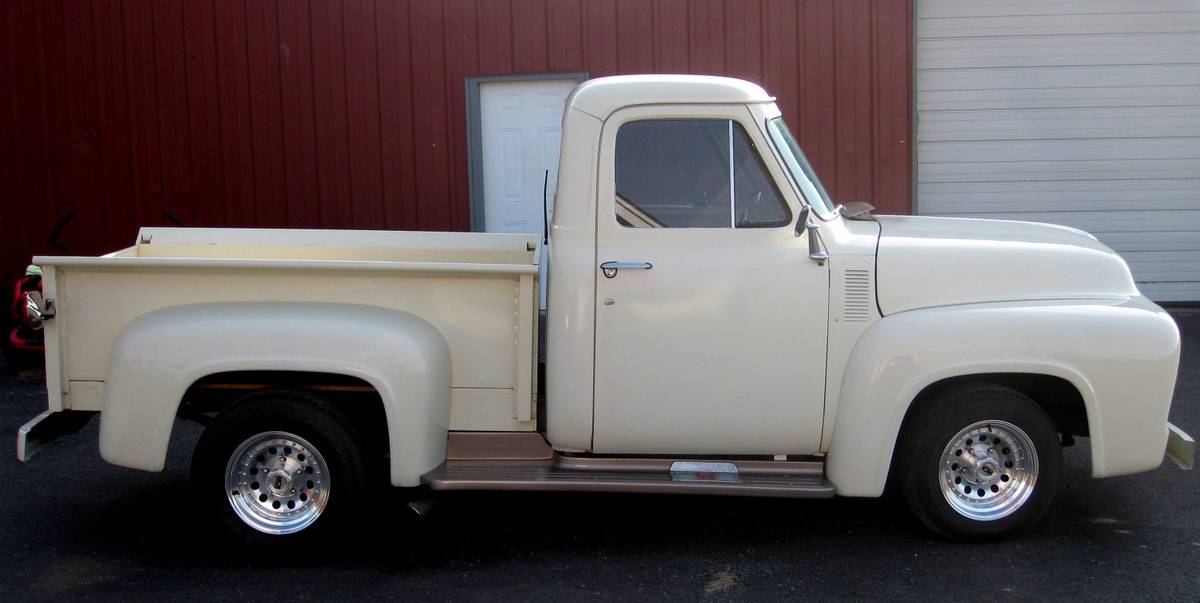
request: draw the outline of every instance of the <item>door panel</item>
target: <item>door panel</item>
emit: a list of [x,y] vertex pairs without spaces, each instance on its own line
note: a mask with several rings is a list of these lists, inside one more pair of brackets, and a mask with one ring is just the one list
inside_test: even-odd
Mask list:
[[[641,108],[618,113],[606,123],[602,142],[597,211],[595,451],[608,453],[735,454],[801,454],[817,451],[823,410],[828,272],[807,257],[806,240],[795,237],[792,226],[799,207],[775,166],[755,167],[757,146],[766,144],[744,107],[687,109],[695,119],[737,119],[728,129],[715,128],[705,137],[666,129],[631,146],[618,141],[621,122],[667,116],[660,108]],[[649,269],[620,269],[610,279],[598,266],[609,261],[651,264]],[[641,149],[631,157],[617,157],[620,147]],[[669,114],[677,118],[682,111],[676,107]],[[733,228],[734,223],[759,227]]]

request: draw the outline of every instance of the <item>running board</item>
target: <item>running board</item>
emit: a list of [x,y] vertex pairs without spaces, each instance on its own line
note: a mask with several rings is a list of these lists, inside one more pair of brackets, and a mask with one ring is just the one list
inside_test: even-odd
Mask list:
[[548,460],[449,460],[422,477],[422,483],[434,491],[485,490],[506,491],[614,492],[702,494],[742,496],[809,498],[832,498],[835,488],[824,478],[822,461],[676,461],[668,459],[651,459],[572,457],[554,455]]

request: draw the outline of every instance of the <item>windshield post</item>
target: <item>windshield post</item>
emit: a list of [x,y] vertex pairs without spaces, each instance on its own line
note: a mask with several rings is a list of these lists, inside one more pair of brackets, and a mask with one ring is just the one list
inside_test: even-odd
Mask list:
[[831,199],[815,173],[796,140],[781,116],[767,120],[767,130],[772,142],[783,161],[784,165],[804,200],[815,212],[825,219],[836,217],[837,212]]

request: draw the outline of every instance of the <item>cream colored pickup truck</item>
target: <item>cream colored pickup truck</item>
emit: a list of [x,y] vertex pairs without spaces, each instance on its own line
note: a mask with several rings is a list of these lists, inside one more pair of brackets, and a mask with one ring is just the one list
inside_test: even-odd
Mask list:
[[[1049,507],[1062,477],[1061,446],[1086,436],[1095,478],[1155,469],[1167,455],[1190,467],[1194,443],[1167,421],[1179,359],[1180,337],[1171,317],[1139,293],[1122,258],[1085,232],[1048,224],[872,215],[866,205],[834,206],[767,93],[755,84],[716,77],[630,76],[595,79],[578,86],[566,104],[557,200],[549,238],[502,234],[145,228],[132,247],[101,257],[40,257],[45,296],[29,299],[30,319],[45,324],[49,410],[20,429],[19,458],[100,414],[99,452],[110,464],[162,471],[173,429],[182,418],[206,425],[191,465],[198,499],[238,535],[268,542],[310,537],[351,519],[376,483],[436,490],[532,490],[685,493],[809,498],[878,496],[893,485],[931,528],[952,538],[981,539],[1009,536],[1032,524]],[[539,260],[548,253],[548,312],[539,326]],[[539,328],[545,328],[544,365],[539,362]]]

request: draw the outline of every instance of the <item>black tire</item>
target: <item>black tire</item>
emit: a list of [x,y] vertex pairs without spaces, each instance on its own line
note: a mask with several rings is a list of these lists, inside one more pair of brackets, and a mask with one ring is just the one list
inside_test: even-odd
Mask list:
[[[1062,453],[1057,428],[1043,409],[1025,395],[1005,386],[981,383],[951,388],[922,403],[907,419],[897,447],[893,468],[893,476],[907,503],[917,517],[933,531],[953,539],[975,541],[996,540],[1011,537],[1034,525],[1052,505],[1062,474]],[[973,518],[956,509],[949,499],[994,496],[986,490],[1005,488],[1020,482],[1017,476],[1010,477],[1006,473],[1020,470],[1029,460],[1019,460],[1017,470],[1005,470],[1010,458],[994,452],[991,457],[1004,464],[995,466],[992,461],[978,462],[968,449],[965,464],[974,463],[973,468],[961,467],[950,456],[962,450],[962,444],[973,442],[971,437],[961,440],[956,439],[968,426],[992,421],[1005,422],[1017,427],[1032,444],[1032,454],[1037,464],[1036,476],[1026,497],[1013,496],[1014,503],[1006,515],[985,519]],[[978,483],[979,476],[989,479],[1004,479],[979,489],[977,495],[972,483]],[[960,484],[968,494],[963,498],[952,483]],[[952,481],[963,478],[955,471],[961,471],[969,482]],[[954,450],[949,449],[952,439],[958,441]],[[1013,452],[1006,447],[997,452],[1007,454]],[[959,507],[976,503],[958,501]],[[973,446],[980,446],[976,433]],[[994,450],[989,441],[982,445]],[[982,433],[992,431],[989,425]]]
[[[364,501],[367,490],[367,467],[355,427],[342,413],[319,398],[305,393],[271,391],[252,394],[245,397],[223,412],[206,428],[195,449],[191,477],[197,500],[232,536],[241,541],[256,545],[290,544],[300,540],[323,539],[349,525]],[[317,471],[326,477],[328,496],[312,523],[291,533],[273,534],[260,531],[238,515],[226,484],[226,474],[233,455],[252,438],[268,432],[281,432],[294,435],[317,451],[304,461],[314,465],[319,457],[328,471]],[[277,461],[280,468],[290,461],[282,458],[283,448],[279,448],[280,456],[267,458],[266,463]],[[316,501],[294,499],[302,509]],[[259,491],[267,492],[266,485],[256,483],[255,498]],[[297,484],[301,494],[314,491]],[[299,456],[287,447],[292,460]]]

